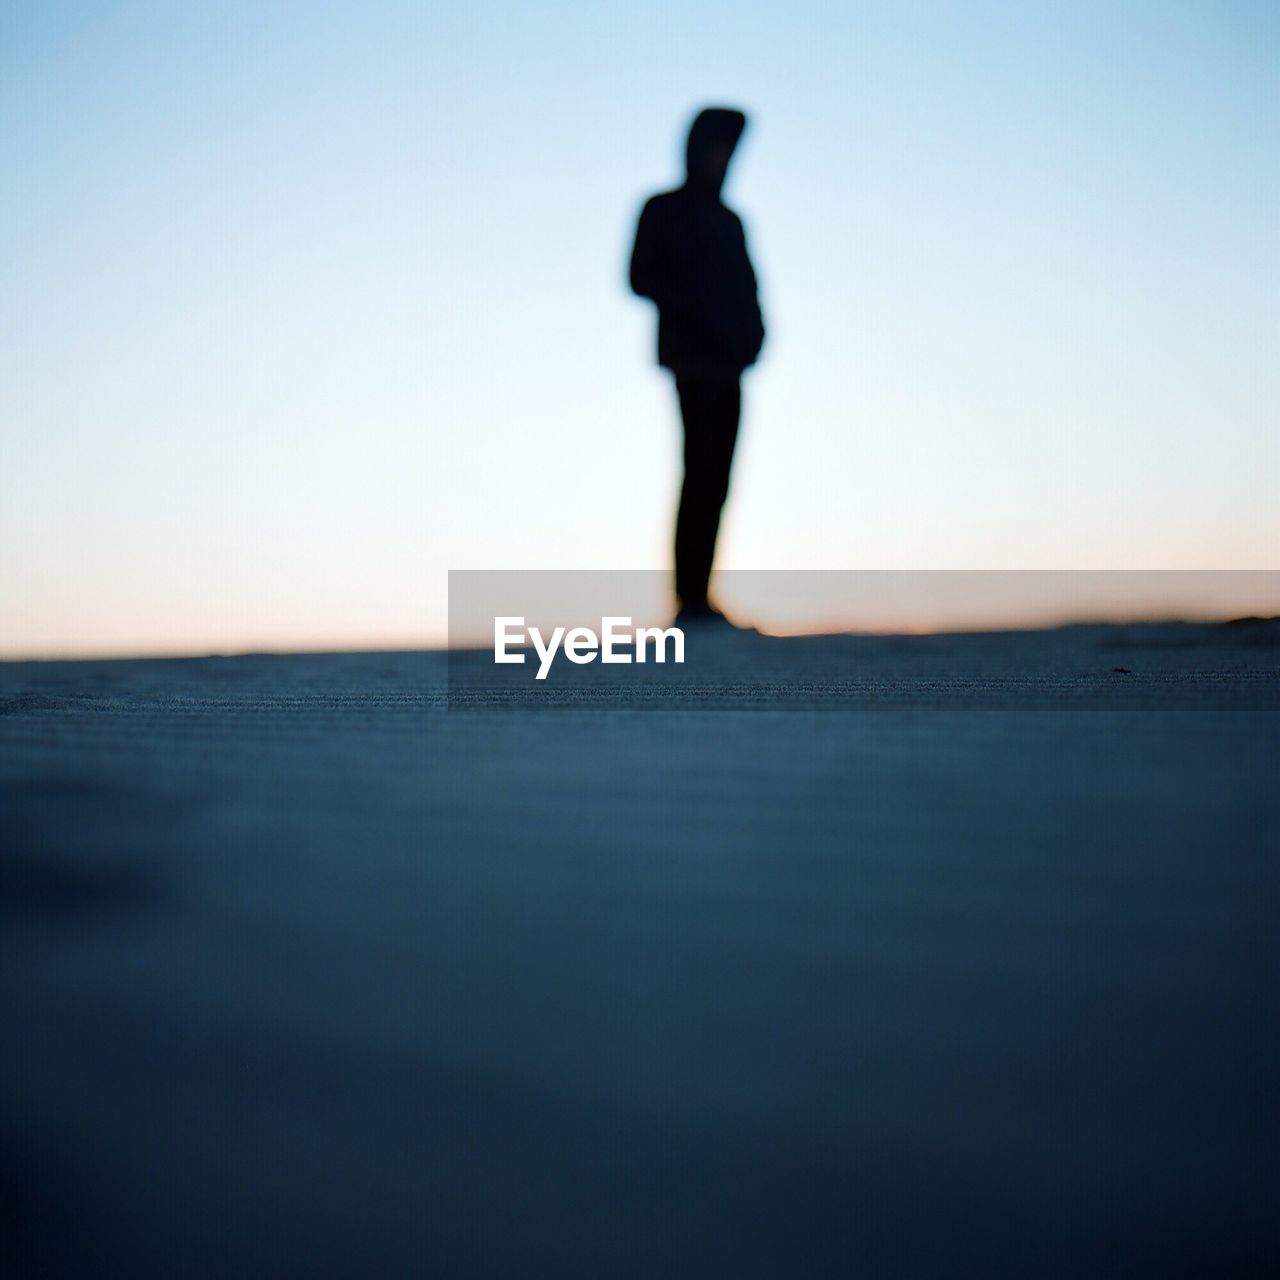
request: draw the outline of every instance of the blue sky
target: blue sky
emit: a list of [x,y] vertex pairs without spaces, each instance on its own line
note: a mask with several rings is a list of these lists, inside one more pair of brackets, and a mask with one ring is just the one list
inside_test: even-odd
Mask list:
[[1280,11],[1268,3],[948,4],[381,4],[0,4],[0,460],[0,652],[15,654],[414,644],[443,638],[448,568],[662,568],[679,474],[674,393],[653,362],[653,313],[625,290],[625,260],[640,200],[678,180],[683,131],[700,103],[740,104],[752,118],[725,192],[747,222],[770,338],[745,387],[745,420],[720,563],[731,568],[1275,568],[1280,544],[1280,130]]

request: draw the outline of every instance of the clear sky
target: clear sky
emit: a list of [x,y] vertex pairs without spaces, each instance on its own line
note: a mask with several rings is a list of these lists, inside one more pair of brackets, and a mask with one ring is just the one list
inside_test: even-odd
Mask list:
[[444,638],[448,568],[658,568],[666,565],[679,455],[674,393],[653,362],[654,314],[625,290],[625,265],[640,200],[679,180],[683,133],[697,105],[738,104],[752,116],[725,192],[746,221],[770,337],[745,386],[745,419],[720,563],[733,568],[1277,568],[1280,545],[1280,5],[1226,0],[1038,3],[558,3],[142,4],[0,2],[0,653],[32,654],[416,644]]

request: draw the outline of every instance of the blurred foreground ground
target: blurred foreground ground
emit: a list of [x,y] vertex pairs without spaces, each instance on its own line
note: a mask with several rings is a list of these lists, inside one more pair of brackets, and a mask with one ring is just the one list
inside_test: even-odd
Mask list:
[[788,639],[728,635],[689,664],[594,698],[592,668],[571,669],[544,705],[511,706],[485,687],[485,662],[457,656],[451,705],[439,652],[0,665],[0,1274],[60,1276],[1267,1276],[1280,1266],[1280,868],[1280,636],[1275,623],[1070,629],[1030,635]]

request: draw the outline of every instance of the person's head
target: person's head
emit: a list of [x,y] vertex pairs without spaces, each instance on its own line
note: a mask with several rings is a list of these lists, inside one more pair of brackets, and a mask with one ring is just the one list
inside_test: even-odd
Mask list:
[[686,148],[686,182],[689,187],[712,194],[718,194],[724,181],[729,163],[746,123],[744,112],[731,108],[713,107],[701,110],[695,118],[690,128]]

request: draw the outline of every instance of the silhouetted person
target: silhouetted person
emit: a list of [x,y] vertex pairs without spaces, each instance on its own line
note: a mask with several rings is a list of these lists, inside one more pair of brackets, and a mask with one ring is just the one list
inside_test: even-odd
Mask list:
[[706,597],[721,514],[727,491],[740,414],[740,374],[757,359],[764,336],[755,275],[748,255],[741,219],[720,200],[728,164],[747,122],[743,112],[724,108],[702,109],[689,130],[686,157],[686,182],[679,188],[650,197],[641,212],[630,265],[630,284],[635,293],[653,300],[658,306],[658,362],[674,373],[684,427],[684,473],[675,533],[675,584],[682,619],[719,616]]

